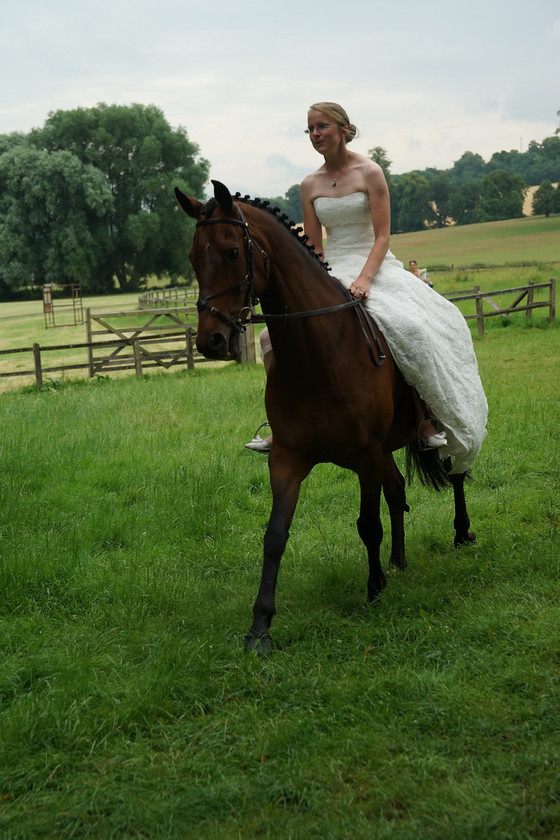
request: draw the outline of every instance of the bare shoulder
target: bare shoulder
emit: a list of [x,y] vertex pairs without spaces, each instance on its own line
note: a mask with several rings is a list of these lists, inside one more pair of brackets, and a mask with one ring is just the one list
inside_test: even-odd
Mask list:
[[372,183],[378,182],[380,180],[384,181],[385,177],[381,166],[376,162],[364,156],[360,156],[360,166],[364,179]]
[[319,170],[317,170],[305,176],[301,183],[301,192],[307,194],[313,191],[313,189],[317,183]]
[[387,192],[388,188],[383,170],[381,166],[373,160],[363,157],[362,160],[362,176],[368,192],[379,194]]

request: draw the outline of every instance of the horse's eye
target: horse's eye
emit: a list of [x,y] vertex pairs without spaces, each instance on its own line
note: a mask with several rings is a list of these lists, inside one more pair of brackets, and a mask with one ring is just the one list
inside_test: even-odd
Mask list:
[[232,261],[236,259],[237,258],[239,253],[239,249],[237,247],[233,247],[233,248],[228,249],[227,254],[228,259]]

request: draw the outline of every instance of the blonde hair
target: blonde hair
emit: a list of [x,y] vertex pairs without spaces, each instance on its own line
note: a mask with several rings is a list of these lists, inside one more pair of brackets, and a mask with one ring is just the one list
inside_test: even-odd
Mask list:
[[344,129],[344,140],[346,144],[350,143],[358,134],[358,129],[350,121],[348,115],[341,105],[333,102],[320,102],[314,104],[309,107],[308,111],[315,110],[320,111],[335,121],[338,126]]

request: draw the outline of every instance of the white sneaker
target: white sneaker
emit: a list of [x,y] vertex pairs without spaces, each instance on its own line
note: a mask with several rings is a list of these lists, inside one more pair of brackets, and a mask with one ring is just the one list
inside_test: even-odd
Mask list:
[[245,444],[245,448],[265,454],[269,453],[271,448],[271,443],[267,440],[263,439],[257,434],[249,443]]

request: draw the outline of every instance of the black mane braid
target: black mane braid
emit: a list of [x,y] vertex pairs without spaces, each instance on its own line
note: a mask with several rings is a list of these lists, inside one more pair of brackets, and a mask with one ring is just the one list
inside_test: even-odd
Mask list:
[[[330,271],[328,263],[320,260],[321,254],[317,253],[314,245],[307,244],[309,237],[305,235],[301,226],[292,220],[278,207],[270,207],[270,200],[257,198],[253,199],[248,195],[243,196],[238,192],[233,196],[233,200],[265,211],[276,218],[297,240],[320,264],[326,271]],[[211,198],[206,204],[202,213],[206,218],[210,217],[218,205],[215,198]]]

